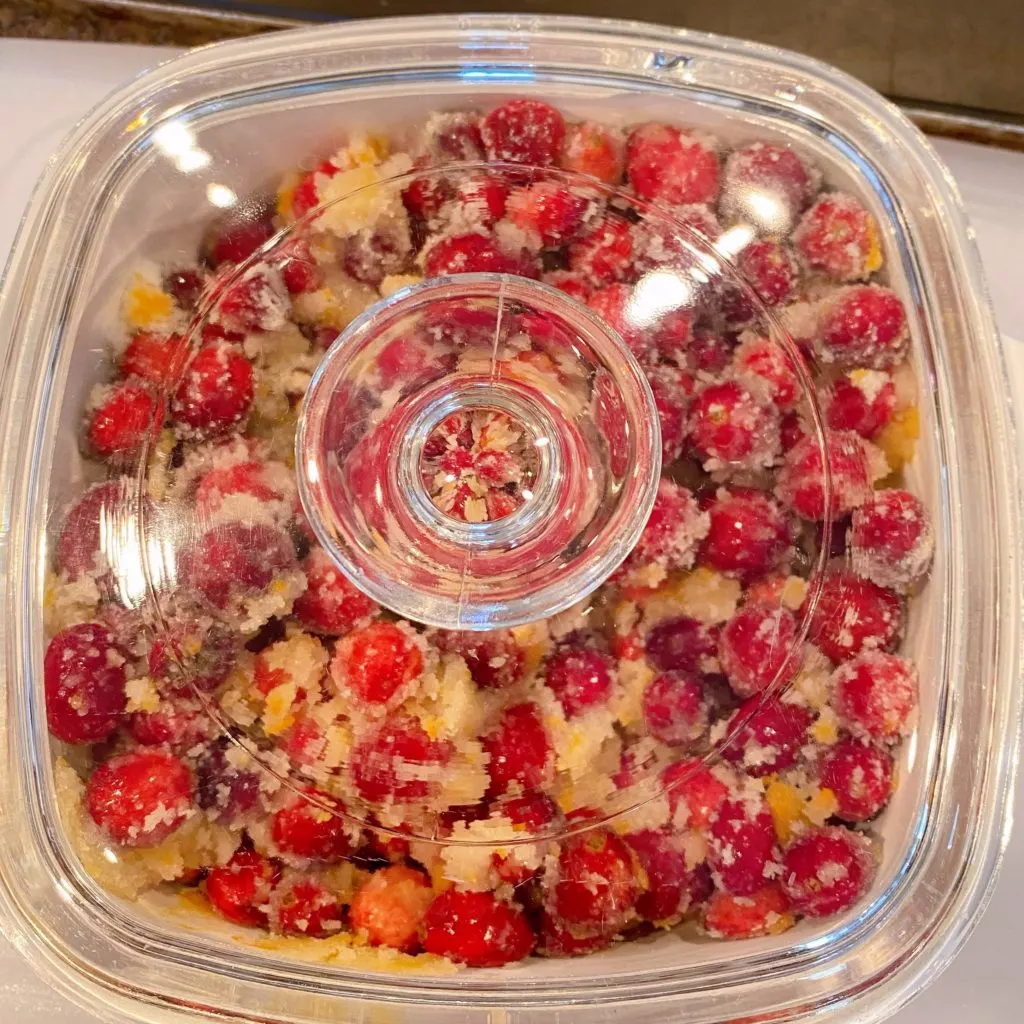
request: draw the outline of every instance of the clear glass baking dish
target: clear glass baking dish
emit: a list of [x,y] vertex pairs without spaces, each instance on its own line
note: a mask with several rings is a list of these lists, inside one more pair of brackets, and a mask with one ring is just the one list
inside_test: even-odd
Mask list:
[[[991,894],[1008,831],[1020,712],[1020,549],[1019,492],[1004,367],[978,261],[953,183],[922,136],[883,98],[825,65],[769,47],[652,26],[590,19],[466,16],[355,23],[230,43],[183,56],[141,78],[90,114],[65,144],[36,191],[4,282],[0,332],[6,343],[2,405],[3,578],[8,582],[1,619],[6,689],[0,728],[5,773],[0,841],[0,910],[5,931],[53,985],[105,1019],[158,1021],[196,1019],[302,1022],[338,1018],[414,1020],[542,1020],[555,1010],[567,1020],[802,1020],[839,1007],[862,1020],[882,1019],[939,972],[963,942]],[[216,186],[242,196],[280,174],[282,155],[317,151],[326,131],[365,128],[472,101],[483,106],[510,95],[543,96],[573,115],[634,122],[651,118],[713,127],[720,137],[780,138],[813,155],[833,180],[865,196],[882,229],[893,287],[912,310],[913,355],[921,390],[921,441],[910,473],[936,518],[937,556],[929,586],[914,605],[905,646],[926,679],[919,727],[903,753],[900,787],[886,817],[884,859],[871,893],[854,916],[736,945],[681,945],[670,935],[623,945],[596,956],[448,976],[372,972],[357,965],[311,963],[232,943],[210,918],[185,915],[158,900],[124,903],[104,892],[82,869],[61,826],[42,701],[43,595],[49,520],[81,484],[83,468],[75,437],[86,395],[99,371],[102,328],[124,273],[160,243],[161,251],[194,248]]]

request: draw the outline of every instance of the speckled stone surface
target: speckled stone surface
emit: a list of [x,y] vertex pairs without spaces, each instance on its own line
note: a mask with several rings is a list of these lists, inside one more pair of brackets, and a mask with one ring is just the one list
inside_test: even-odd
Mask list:
[[272,30],[279,26],[254,20],[206,18],[189,14],[78,2],[74,0],[0,0],[0,36],[117,42],[158,45],[197,46],[225,39]]

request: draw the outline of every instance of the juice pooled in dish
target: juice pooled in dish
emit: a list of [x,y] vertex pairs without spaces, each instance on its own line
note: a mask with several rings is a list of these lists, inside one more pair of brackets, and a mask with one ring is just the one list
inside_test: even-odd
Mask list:
[[[432,954],[469,967],[499,966],[537,956],[583,956],[664,928],[732,940],[781,933],[799,920],[843,914],[869,891],[881,853],[874,825],[896,786],[901,742],[913,731],[921,679],[900,650],[908,603],[927,578],[933,547],[928,510],[902,483],[918,430],[907,311],[887,283],[878,225],[857,196],[835,189],[799,151],[755,136],[730,146],[681,124],[577,124],[538,99],[511,99],[488,111],[445,110],[389,136],[359,137],[285,177],[273,198],[254,196],[211,224],[191,262],[141,264],[128,280],[106,381],[94,389],[83,417],[81,448],[101,469],[57,522],[47,600],[46,704],[66,825],[88,870],[119,896],[186,888],[255,943],[267,932],[317,948],[378,947],[387,958]],[[296,480],[295,429],[312,376],[339,333],[373,304],[435,276],[502,273],[540,282],[590,311],[628,346],[648,381],[661,432],[661,476],[647,525],[621,565],[573,607],[541,621],[490,631],[429,627],[388,611],[347,578],[303,513]],[[388,417],[411,393],[490,357],[500,329],[502,373],[561,390],[569,404],[603,423],[607,461],[615,472],[617,409],[552,320],[519,310],[499,325],[484,309],[440,305],[382,347],[350,399],[363,418],[335,424],[336,442],[366,469],[361,515],[386,538],[392,509],[374,504],[373,459],[386,455]],[[426,436],[415,475],[429,501],[454,524],[499,524],[528,508],[544,466],[534,437],[506,410],[455,411]],[[705,288],[652,310],[653,281],[714,252],[748,285]],[[806,356],[812,391],[793,359]]]

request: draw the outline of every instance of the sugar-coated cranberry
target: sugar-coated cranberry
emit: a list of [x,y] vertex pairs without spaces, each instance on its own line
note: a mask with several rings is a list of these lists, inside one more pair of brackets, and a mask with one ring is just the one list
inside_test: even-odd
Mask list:
[[252,364],[235,346],[221,342],[205,346],[195,356],[187,368],[171,404],[171,413],[176,424],[190,435],[201,437],[213,436],[236,427],[246,419],[253,402],[255,391],[255,382]]
[[[780,422],[780,439],[783,452],[788,454],[806,435],[804,426],[799,415],[795,412],[789,412],[783,416]],[[848,429],[847,427],[835,425],[833,429]]]
[[861,367],[884,369],[894,366],[905,358],[909,342],[909,329],[903,304],[892,289],[876,284],[850,286],[839,290],[826,300],[816,342],[817,352],[822,361],[847,369]]
[[558,162],[565,134],[565,124],[560,112],[553,107],[540,101],[528,99],[513,99],[492,110],[481,123],[481,136],[488,159],[535,166],[553,166]]
[[259,927],[267,926],[267,910],[273,887],[280,876],[280,868],[272,862],[252,849],[239,849],[226,864],[213,868],[206,879],[205,892],[211,905],[223,918],[236,923]]
[[853,431],[865,438],[872,439],[878,435],[890,421],[895,410],[896,402],[895,386],[888,374],[883,371],[859,369],[835,380],[827,394],[827,421],[830,428],[837,431]]
[[831,677],[832,705],[840,721],[854,736],[890,745],[911,734],[919,687],[917,669],[907,659],[877,650],[867,650],[837,668]]
[[126,660],[109,630],[96,623],[87,623],[68,627],[53,637],[48,646],[44,660],[44,679],[47,721],[50,732],[59,739],[72,744],[96,743],[106,739],[121,723],[126,705]]
[[364,800],[374,803],[387,801],[406,802],[421,800],[435,789],[442,769],[451,760],[452,750],[450,743],[430,739],[417,720],[406,716],[394,716],[358,741],[350,760],[353,782],[358,793]]
[[230,329],[241,333],[262,332],[281,328],[285,325],[289,304],[288,292],[280,271],[264,264],[247,270],[236,280],[227,281],[220,295],[217,307],[218,318]]
[[654,398],[661,430],[662,452],[662,467],[668,466],[682,455],[685,446],[686,414],[690,394],[693,388],[693,379],[684,371],[670,365],[662,365],[646,371]]
[[505,794],[514,783],[523,790],[537,788],[547,781],[552,752],[551,743],[538,708],[535,704],[527,702],[505,708],[495,728],[483,738],[484,749],[489,756],[490,794],[497,795]]
[[793,615],[786,608],[758,602],[748,602],[722,627],[718,647],[719,661],[732,689],[740,697],[752,697],[773,685],[782,686],[792,678],[799,666],[799,652],[795,650],[796,622]]
[[687,350],[687,356],[696,370],[711,374],[718,374],[725,370],[732,358],[735,347],[733,335],[718,332],[705,325],[701,325],[696,329]]
[[817,186],[815,175],[802,158],[792,150],[780,145],[758,141],[734,150],[725,161],[721,206],[732,218],[753,223],[771,234],[781,234],[787,231],[793,218],[809,205]]
[[480,160],[484,155],[479,114],[473,111],[445,111],[432,114],[427,120],[424,131],[426,152],[440,163],[452,161],[467,162]]
[[664,620],[650,630],[645,643],[646,655],[653,665],[663,671],[707,672],[714,670],[717,663],[718,631],[693,618],[681,616]]
[[258,211],[254,213],[248,209],[244,209],[241,214],[227,218],[220,224],[216,226],[207,241],[206,249],[211,264],[216,267],[226,263],[238,264],[244,261],[273,236],[275,230],[271,213],[267,211]]
[[630,304],[634,289],[629,285],[622,283],[615,283],[594,291],[587,300],[588,307],[616,331],[634,354],[643,361],[653,348],[649,333],[643,330],[635,321],[635,312]]
[[612,688],[612,665],[609,658],[597,651],[574,647],[568,647],[557,651],[548,658],[543,668],[544,681],[559,701],[567,717],[572,717],[594,707],[603,705],[609,698]]
[[251,768],[235,766],[229,755],[230,741],[223,740],[210,746],[196,762],[196,804],[213,818],[231,823],[255,810],[259,802],[261,777],[255,763],[251,762]]
[[934,536],[928,512],[921,500],[907,491],[900,489],[885,489],[874,493],[869,500],[853,511],[849,536],[852,568],[859,575],[885,587],[902,592],[913,588],[927,576],[934,551]]
[[402,201],[409,214],[423,221],[429,221],[439,213],[447,200],[447,184],[439,177],[423,175],[414,178],[402,191]]
[[752,332],[741,336],[740,343],[732,354],[732,368],[736,375],[766,389],[772,401],[780,411],[792,410],[800,396],[800,383],[794,368],[794,362],[778,341]]
[[352,843],[344,816],[345,808],[341,802],[327,794],[313,789],[307,789],[300,794],[296,794],[287,805],[275,812],[271,824],[272,837],[277,848],[283,852],[297,857],[329,862],[341,860],[352,850]]
[[214,690],[224,681],[236,661],[237,641],[233,634],[223,628],[201,626],[198,622],[183,618],[167,625],[152,642],[147,656],[149,673],[162,693],[175,697],[189,696],[195,688],[205,693]]
[[740,764],[749,775],[759,777],[781,771],[795,764],[806,739],[807,729],[811,722],[811,714],[806,708],[784,702],[774,697],[764,699],[760,695],[749,698],[733,715],[728,726],[729,734],[746,719],[735,739],[722,749],[722,756],[728,760]]
[[720,887],[737,896],[751,896],[779,874],[780,857],[772,814],[761,797],[749,797],[742,799],[729,799],[721,804],[709,827],[708,863],[720,882]]
[[141,749],[117,756],[99,766],[87,781],[85,800],[90,816],[103,833],[118,844],[135,847],[150,847],[160,843],[179,827],[193,809],[193,779],[188,767],[172,754],[150,749]]
[[425,951],[472,967],[498,967],[524,959],[532,952],[535,944],[534,932],[522,910],[491,892],[473,892],[448,889],[437,896],[427,911],[423,921],[423,947]]
[[[84,492],[70,508],[63,523],[56,547],[57,566],[72,578],[84,574],[102,572],[108,570],[110,560],[119,553],[124,537],[138,534],[139,524],[136,518],[138,506],[137,486],[127,476],[98,482]],[[153,510],[147,499],[143,499],[145,514]]]
[[406,272],[413,252],[411,239],[404,221],[397,224],[387,224],[371,229],[367,228],[345,239],[342,260],[342,266],[348,276],[372,287],[379,287],[384,277]]
[[700,510],[697,500],[686,487],[661,478],[653,507],[643,532],[625,564],[626,569],[656,564],[662,565],[666,570],[686,569],[692,567],[700,543],[708,530],[708,516]]
[[296,295],[315,291],[323,286],[325,278],[324,272],[313,256],[308,241],[298,238],[280,253],[280,267],[282,279],[289,294]]
[[632,851],[643,871],[642,891],[637,900],[636,909],[640,916],[652,922],[674,922],[689,911],[692,897],[691,873],[687,866],[683,837],[678,833],[661,829],[648,829],[626,834],[623,838]]
[[[892,651],[902,635],[904,616],[902,600],[894,592],[839,568],[829,569],[822,580],[818,601],[811,614],[808,636],[833,663],[843,662],[864,650]],[[805,614],[811,609],[806,602],[801,613]]]
[[567,170],[588,175],[608,184],[618,184],[623,178],[625,157],[625,144],[621,133],[610,127],[591,121],[586,121],[568,125],[558,165]]
[[735,466],[758,468],[770,465],[779,453],[778,414],[772,406],[763,402],[741,381],[733,379],[706,385],[695,394],[689,409],[688,426],[690,444],[707,469]]
[[690,759],[676,762],[664,769],[661,780],[666,789],[673,820],[679,827],[702,830],[706,828],[728,795],[728,787],[709,767],[698,760]]
[[229,610],[236,600],[253,593],[265,590],[272,582],[276,574],[293,568],[295,560],[294,548],[286,533],[273,527],[236,522],[229,522],[217,526],[205,533],[187,555],[185,576],[210,604],[221,610]]
[[703,243],[715,241],[723,231],[712,209],[706,203],[690,203],[681,205],[663,204],[671,218],[667,220],[662,216],[644,218],[633,225],[634,272],[639,277],[649,271],[668,268],[686,271],[693,267]]
[[517,273],[515,261],[499,250],[491,238],[476,232],[449,236],[440,239],[429,247],[424,266],[429,277],[464,273],[488,272],[493,273]]
[[179,267],[171,270],[165,274],[162,284],[165,291],[172,295],[176,304],[184,311],[191,312],[196,308],[200,296],[205,285],[204,275],[200,270],[188,267]]
[[311,550],[301,565],[307,581],[307,588],[296,601],[292,612],[303,626],[317,633],[329,636],[341,636],[368,622],[379,610],[375,602],[360,591],[344,576],[327,553],[318,546]]
[[181,703],[164,702],[162,707],[155,711],[135,711],[128,718],[128,729],[133,739],[142,746],[164,746],[176,753],[182,754],[194,747],[211,733],[211,719],[200,707]]
[[286,935],[296,935],[317,938],[325,938],[340,932],[343,926],[343,906],[340,897],[315,876],[297,874],[283,878],[272,895],[270,920],[272,929]]
[[539,833],[553,823],[559,816],[558,807],[549,796],[538,790],[532,790],[521,796],[503,798],[492,805],[492,813],[508,818],[516,826],[520,826],[526,833]]
[[594,284],[582,274],[566,270],[556,270],[546,274],[541,278],[544,283],[561,291],[582,304],[586,305],[595,288]]
[[626,176],[635,193],[643,199],[672,204],[709,203],[716,201],[719,187],[719,157],[713,148],[701,139],[666,124],[648,123],[633,130],[627,139],[626,154]]
[[790,547],[790,531],[785,515],[777,503],[764,492],[748,489],[737,489],[732,491],[720,490],[708,509],[709,527],[700,550],[699,560],[717,571],[749,581],[776,570],[784,563]]
[[538,929],[538,941],[536,953],[541,956],[552,958],[564,958],[587,955],[608,948],[614,940],[614,933],[601,933],[578,937],[552,914],[543,912]]
[[126,458],[133,455],[148,441],[156,437],[163,424],[165,413],[164,403],[141,384],[129,380],[104,389],[90,415],[86,433],[89,449],[100,459]]
[[478,632],[438,630],[433,637],[436,646],[443,651],[459,654],[464,660],[476,685],[485,689],[503,689],[512,686],[522,678],[525,661],[525,653],[510,631],[502,630]]
[[390,947],[406,953],[415,953],[419,946],[419,929],[428,908],[435,898],[429,879],[420,871],[404,865],[394,865],[375,872],[354,894],[349,911],[349,922],[353,931],[365,933],[370,945]]
[[124,376],[128,378],[135,377],[157,387],[171,384],[177,380],[188,360],[189,350],[183,338],[178,335],[161,335],[149,332],[138,332],[133,335],[120,358],[119,365]]
[[252,460],[215,467],[204,473],[196,484],[195,493],[196,507],[211,519],[220,508],[226,498],[235,495],[249,495],[262,503],[281,502],[284,497],[279,488],[281,483],[273,481],[267,462]]
[[739,896],[727,892],[717,891],[710,897],[703,915],[703,930],[710,936],[720,939],[743,939],[775,934],[790,928],[794,922],[789,898],[779,883],[773,883],[765,886],[747,895]]
[[542,181],[515,190],[509,195],[505,216],[513,224],[536,236],[542,246],[551,247],[563,245],[575,237],[582,228],[592,202],[589,197],[559,183]]
[[844,821],[855,823],[871,820],[886,806],[892,793],[894,765],[891,755],[879,746],[850,738],[845,738],[828,750],[819,768],[819,784],[833,793],[837,804],[835,815]]
[[[739,252],[735,259],[740,276],[753,290],[762,303],[771,308],[785,304],[792,299],[799,285],[800,276],[798,263],[788,247],[771,239],[761,239],[751,243]],[[747,290],[737,285],[727,285],[724,290],[722,312],[728,326],[737,330],[756,322],[758,315],[756,303]]]
[[[822,448],[817,437],[805,436],[786,453],[776,478],[776,494],[785,506],[805,519],[821,520],[825,517],[826,499]],[[826,436],[825,445],[831,476],[831,492],[828,503],[833,521],[842,517],[869,498],[872,492],[871,468],[865,443],[859,435],[848,431],[831,432]]]
[[848,194],[835,192],[821,195],[804,214],[792,235],[792,240],[798,252],[811,269],[823,272],[834,280],[844,282],[864,279],[881,267],[882,257],[877,226],[873,217],[858,200]]
[[709,709],[702,682],[694,674],[672,670],[657,676],[645,689],[642,701],[643,718],[648,733],[658,740],[671,746],[678,746],[696,742],[707,732]]
[[606,828],[596,828],[587,832],[571,836],[562,843],[554,879],[549,881],[548,910],[577,936],[616,932],[626,923],[640,894],[629,848],[621,837]]
[[462,219],[480,227],[490,228],[505,216],[509,195],[509,185],[501,176],[475,173],[458,180],[454,187],[453,205],[442,212],[442,216],[458,211]]
[[367,706],[380,709],[392,703],[396,697],[405,693],[410,683],[419,676],[423,668],[423,655],[411,636],[394,623],[381,621],[358,628],[346,635],[338,644],[331,666],[331,677],[342,692],[349,694]]
[[586,277],[593,287],[601,287],[624,279],[630,274],[633,264],[633,236],[629,223],[621,217],[606,216],[593,227],[581,234],[568,248],[569,270]]
[[812,917],[825,917],[840,913],[850,908],[868,889],[877,869],[877,862],[869,840],[859,833],[840,827],[825,827],[812,830],[797,838],[785,851],[781,884],[797,913]]

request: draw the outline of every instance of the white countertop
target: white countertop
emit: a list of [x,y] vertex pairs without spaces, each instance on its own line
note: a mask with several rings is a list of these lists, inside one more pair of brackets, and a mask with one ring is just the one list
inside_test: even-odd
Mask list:
[[[172,50],[132,46],[0,39],[0,265],[4,262],[35,180],[66,131],[109,91],[142,70],[174,54]],[[894,1024],[1016,1024],[1024,1018],[1019,991],[1024,927],[1024,829],[1016,829],[991,906],[959,957],[939,980],[892,1019]],[[1024,155],[955,142],[937,141],[936,146],[958,182],[975,228],[1000,326],[1004,335],[1020,409],[1024,409],[1024,206]],[[52,993],[0,935],[0,1020],[21,1024],[95,1024],[94,1019]],[[1024,818],[1024,793],[1017,792],[1016,815]],[[1024,459],[1024,435],[1017,440]]]

